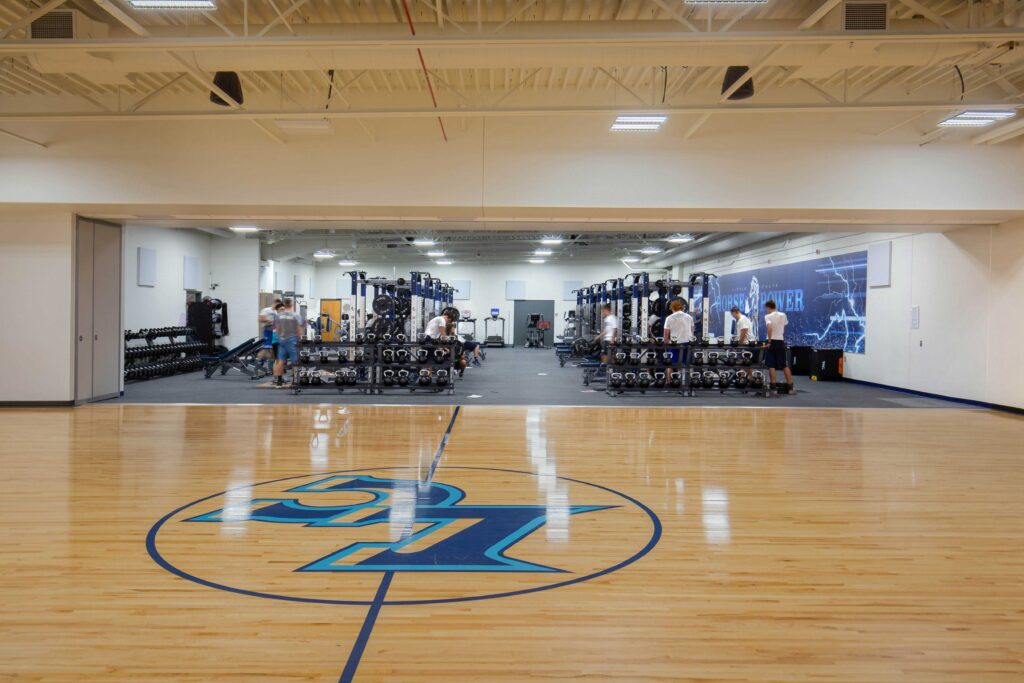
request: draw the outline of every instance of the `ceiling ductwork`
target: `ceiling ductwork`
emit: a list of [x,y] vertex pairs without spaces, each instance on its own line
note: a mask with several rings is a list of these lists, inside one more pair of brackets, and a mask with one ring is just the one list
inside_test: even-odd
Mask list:
[[[958,44],[878,45],[855,50],[826,48],[816,45],[792,45],[763,62],[764,48],[750,45],[607,47],[595,52],[591,47],[560,46],[498,46],[494,48],[422,48],[433,69],[507,69],[603,67],[608,69],[665,64],[684,64],[689,66],[727,67],[740,63],[759,63],[763,66],[784,66],[794,68],[793,77],[810,77],[855,67],[886,67],[929,66],[953,59],[964,50]],[[365,70],[397,70],[414,68],[415,51],[408,47],[362,47],[323,50],[287,51],[264,48],[195,51],[191,56],[194,66],[206,72]],[[175,73],[181,71],[181,63],[166,52],[113,52],[84,54],[68,52],[31,53],[29,57],[32,67],[41,73],[77,73],[101,83],[127,83],[126,74],[141,72]]]

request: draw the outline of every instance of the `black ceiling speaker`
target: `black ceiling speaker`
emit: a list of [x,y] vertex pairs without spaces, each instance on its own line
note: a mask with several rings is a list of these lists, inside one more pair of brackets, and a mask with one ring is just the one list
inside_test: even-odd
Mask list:
[[[243,103],[244,99],[241,82],[237,73],[232,71],[217,71],[213,80],[214,84],[233,99],[239,104]],[[215,104],[223,106],[231,106],[215,92],[210,92],[210,101]]]
[[[730,66],[727,70],[724,79],[721,92],[724,94],[736,82],[747,73],[749,67],[743,66]],[[732,101],[748,99],[754,95],[754,85],[753,78],[750,78],[732,94],[727,98]]]

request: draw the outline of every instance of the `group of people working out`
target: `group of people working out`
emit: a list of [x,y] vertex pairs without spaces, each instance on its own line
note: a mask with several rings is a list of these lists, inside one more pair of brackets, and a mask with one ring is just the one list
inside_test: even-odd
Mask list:
[[[299,362],[298,343],[303,335],[307,323],[295,309],[293,300],[289,298],[275,300],[272,305],[261,310],[259,316],[264,343],[258,357],[262,360],[274,360],[273,373],[275,386],[284,387],[284,374],[289,362],[295,367]],[[425,331],[426,336],[432,339],[436,339],[443,335],[456,336],[463,347],[463,352],[460,358],[456,359],[455,368],[463,372],[469,363],[478,368],[486,357],[479,343],[465,338],[457,333],[455,317],[450,312],[446,311],[428,321]]]
[[[769,371],[771,388],[774,394],[776,372],[781,370],[784,374],[789,393],[793,393],[793,380],[786,356],[785,331],[788,321],[786,314],[777,310],[774,300],[769,300],[764,303],[767,347],[765,351],[765,364]],[[663,320],[663,338],[664,342],[683,345],[684,349],[694,340],[694,320],[687,310],[686,302],[681,299],[674,299],[669,302],[670,314]],[[609,304],[602,306],[602,330],[598,338],[603,348],[620,341],[620,325]],[[735,322],[735,339],[740,345],[757,341],[754,334],[752,321],[737,307],[733,307],[730,312]],[[601,361],[607,363],[607,354],[602,352]]]

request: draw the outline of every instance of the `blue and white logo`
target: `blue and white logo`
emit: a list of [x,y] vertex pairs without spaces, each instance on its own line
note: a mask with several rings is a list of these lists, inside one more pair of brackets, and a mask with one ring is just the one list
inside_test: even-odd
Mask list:
[[[397,541],[355,541],[296,569],[303,572],[382,571],[477,572],[558,572],[563,570],[513,558],[506,554],[513,546],[545,524],[549,508],[538,505],[480,505],[465,502],[466,494],[456,487],[437,482],[423,483],[416,480],[337,475],[287,489],[293,497],[254,498],[245,512],[245,521],[275,524],[289,524],[303,527],[359,529],[381,525],[398,528]],[[348,505],[313,505],[299,501],[315,498],[317,494],[335,494],[340,492],[358,492],[368,494],[371,500]],[[238,521],[231,511],[222,508],[184,520],[188,522],[220,523]],[[570,516],[618,507],[607,505],[571,505],[567,511]]]

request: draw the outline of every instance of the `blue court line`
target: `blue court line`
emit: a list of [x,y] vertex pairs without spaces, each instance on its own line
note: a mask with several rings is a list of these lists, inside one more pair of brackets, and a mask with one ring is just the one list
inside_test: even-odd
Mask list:
[[339,683],[350,683],[354,680],[355,674],[381,608],[394,575],[394,571],[388,571],[383,574],[375,596],[351,651],[345,667],[339,679]]
[[[386,571],[383,575],[374,598],[370,606],[361,628],[347,660],[346,665],[339,679],[339,683],[351,683],[354,679],[356,672],[380,611],[383,605],[394,575],[394,571]],[[456,406],[431,464],[427,481],[431,482],[460,411],[460,406]]]

